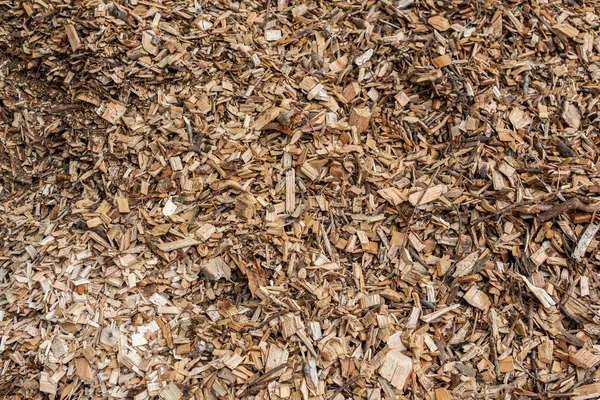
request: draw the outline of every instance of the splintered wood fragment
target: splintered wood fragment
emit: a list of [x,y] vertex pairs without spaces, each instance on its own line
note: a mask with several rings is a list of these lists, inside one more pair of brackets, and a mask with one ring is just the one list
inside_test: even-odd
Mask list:
[[501,360],[498,360],[499,365],[499,369],[501,373],[506,373],[514,371],[515,367],[514,362],[514,360],[512,356],[508,356]]
[[597,365],[600,361],[600,356],[592,353],[588,350],[584,348],[580,348],[577,352],[569,354],[569,360],[574,364],[581,368],[588,369],[592,368]]
[[538,359],[542,362],[549,364],[553,362],[553,347],[554,347],[553,343],[550,339],[546,338],[542,340],[542,341],[538,347]]
[[359,134],[363,132],[368,129],[371,118],[371,111],[367,108],[354,108],[351,114],[348,122],[350,126],[354,126]]
[[57,383],[52,380],[47,372],[41,372],[40,376],[39,389],[42,392],[47,393],[52,395],[56,394],[57,388]]
[[330,72],[335,73],[342,71],[347,66],[348,62],[348,57],[347,55],[343,55],[343,56],[338,58],[329,64],[329,66]]
[[413,369],[413,363],[411,358],[406,356],[399,350],[392,350],[387,353],[383,362],[378,372],[382,377],[386,379],[395,387],[400,390],[403,390],[406,383]]
[[305,92],[309,92],[310,91],[316,86],[320,83],[319,82],[315,77],[308,75],[303,78],[299,85],[299,88]]
[[393,289],[387,288],[380,292],[381,297],[385,298],[391,302],[401,302],[403,299],[402,295]]
[[433,321],[447,313],[456,309],[460,307],[460,304],[453,304],[453,305],[445,307],[439,310],[426,315],[421,316],[421,320],[426,323],[429,323]]
[[89,384],[93,382],[95,378],[94,374],[87,359],[82,357],[74,359],[76,374],[78,377],[82,379],[85,383]]
[[401,190],[395,187],[390,187],[378,190],[378,194],[379,194],[386,200],[390,203],[395,206],[407,200],[406,199]]
[[354,81],[347,85],[344,89],[342,94],[346,102],[350,102],[361,92],[361,88],[359,83]]
[[444,17],[439,15],[435,15],[437,16],[430,17],[427,21],[433,28],[439,31],[445,31],[449,29],[450,29],[450,25],[449,20]]
[[475,264],[479,257],[479,252],[475,252],[470,254],[456,264],[454,273],[451,275],[454,277],[460,277],[465,276],[469,274],[473,271]]
[[590,294],[590,287],[589,285],[590,281],[588,276],[582,275],[580,278],[580,296],[582,297],[589,296]]
[[116,199],[116,204],[117,208],[120,213],[126,213],[130,212],[128,201],[128,199],[123,197],[120,197]]
[[287,339],[300,330],[304,330],[304,324],[299,316],[292,314],[288,314],[281,318],[281,325],[282,329],[281,330],[283,338]]
[[315,181],[319,176],[320,175],[318,170],[313,167],[310,163],[306,162],[301,166],[301,170],[311,181]]
[[199,244],[200,242],[194,239],[190,238],[186,238],[166,243],[162,243],[157,245],[157,246],[161,251],[168,252],[184,248],[187,248]]
[[104,113],[102,114],[102,118],[112,124],[116,124],[117,121],[124,115],[127,110],[125,106],[119,103],[113,102],[109,102],[106,106]]
[[480,290],[474,285],[464,294],[463,298],[468,302],[468,303],[477,308],[481,310],[488,310],[491,305],[489,298],[484,292]]
[[201,269],[206,278],[210,280],[218,280],[222,278],[230,279],[231,273],[231,269],[223,259],[223,258],[219,256],[214,258],[207,261],[202,265]]
[[253,125],[252,128],[258,131],[277,118],[281,114],[283,110],[278,107],[272,107],[260,114]]
[[65,26],[65,29],[69,43],[73,52],[77,51],[78,49],[82,47],[82,45],[79,37],[75,28],[72,24],[70,24]]
[[418,307],[413,307],[411,313],[408,318],[406,324],[406,329],[416,329],[421,311]]
[[440,277],[445,275],[450,269],[452,265],[450,258],[448,255],[446,255],[436,261],[436,268],[437,272]]
[[404,91],[400,91],[395,97],[396,100],[401,107],[405,107],[410,101],[410,99]]
[[100,106],[101,102],[101,101],[100,97],[96,94],[89,92],[82,92],[75,97],[79,100],[95,105],[96,107]]
[[209,239],[216,231],[216,227],[213,225],[209,223],[202,225],[197,231],[196,229],[195,235],[203,241],[205,241]]
[[100,217],[96,217],[86,221],[88,228],[93,228],[102,225],[103,223],[102,219]]
[[552,27],[555,31],[561,35],[562,35],[567,38],[576,38],[579,33],[579,31],[568,23],[560,23],[562,24],[557,24]]
[[171,382],[165,386],[160,393],[159,396],[162,400],[179,400],[183,397],[183,393],[174,382]]
[[597,399],[600,395],[600,382],[596,382],[591,384],[579,386],[573,388],[574,397],[571,398],[574,400],[578,400]]
[[288,358],[289,354],[287,350],[280,347],[274,344],[271,344],[268,352],[266,361],[265,366],[265,372],[269,372],[269,371],[282,365],[287,363]]
[[586,252],[589,246],[594,239],[597,233],[600,228],[600,224],[589,224],[583,232],[580,237],[577,244],[574,249],[572,254],[572,258],[578,262],[582,262]]
[[509,119],[514,128],[518,130],[525,127],[529,125],[533,122],[532,118],[520,107],[515,107],[510,111]]
[[436,388],[434,394],[435,392],[435,400],[453,400],[454,398],[448,390],[449,389],[443,388]]
[[542,304],[546,308],[550,308],[556,306],[556,303],[550,295],[542,288],[537,287],[530,282],[529,279],[522,275],[518,274],[526,285]]
[[121,336],[121,333],[109,327],[105,327],[101,332],[99,341],[103,344],[110,347],[114,347],[119,341]]
[[563,111],[561,115],[565,122],[571,127],[575,129],[579,129],[581,125],[581,115],[579,110],[576,105],[569,102],[565,102],[563,107]]
[[285,184],[286,188],[285,209],[286,213],[290,213],[294,211],[296,207],[295,190],[296,186],[295,179],[295,170],[291,169],[286,172]]
[[380,295],[378,294],[371,294],[373,295],[364,296],[360,298],[360,302],[361,308],[365,309],[371,307],[380,305],[382,301]]
[[151,33],[147,32],[143,32],[142,35],[142,48],[147,52],[152,55],[157,55],[158,53],[158,48],[155,44],[154,46],[153,40],[154,36]]
[[447,66],[452,64],[452,59],[447,55],[442,55],[431,60],[433,64],[436,68],[440,69]]
[[282,31],[280,30],[273,29],[271,30],[267,30],[265,33],[265,39],[268,41],[276,41],[281,39],[282,37]]
[[374,49],[368,49],[367,51],[357,57],[356,57],[354,61],[357,66],[360,66],[364,64],[370,60],[374,53]]
[[414,206],[420,206],[429,203],[438,199],[449,190],[447,186],[448,185],[440,184],[431,187],[423,191],[418,191],[411,194],[408,198],[409,202]]

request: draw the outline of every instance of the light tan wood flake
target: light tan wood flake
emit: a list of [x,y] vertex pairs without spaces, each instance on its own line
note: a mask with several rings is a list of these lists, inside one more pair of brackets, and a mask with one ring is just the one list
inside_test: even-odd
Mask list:
[[167,252],[193,246],[201,243],[195,239],[189,238],[182,239],[166,243],[161,243],[156,246],[161,250]]
[[381,196],[391,204],[395,206],[407,200],[406,199],[401,190],[395,187],[390,187],[388,188],[381,189],[377,191]]
[[434,394],[435,392],[435,400],[453,400],[454,398],[450,392],[445,388],[436,388]]
[[369,308],[373,306],[377,306],[381,304],[382,300],[380,295],[378,294],[371,294],[373,295],[364,296],[360,298],[360,304],[363,309]]
[[553,362],[553,343],[550,339],[546,338],[544,339],[543,339],[538,347],[538,359],[542,362],[549,364]]
[[371,118],[371,111],[367,108],[353,108],[349,121],[349,125],[356,127],[357,131],[359,134],[363,132],[368,129]]
[[487,310],[491,305],[489,298],[484,292],[480,290],[474,285],[464,294],[463,298],[468,302],[468,303],[477,308],[481,310]]
[[556,303],[553,298],[549,295],[547,291],[542,288],[539,288],[534,285],[524,276],[519,274],[519,275],[524,282],[531,291],[538,299],[544,307],[548,308],[552,307],[556,305]]
[[399,350],[391,350],[386,355],[382,365],[379,370],[379,374],[386,379],[395,387],[400,390],[403,390],[406,383],[413,369],[413,363],[411,358],[406,356]]
[[116,204],[117,210],[121,213],[126,213],[130,212],[128,201],[128,199],[123,197],[118,197],[116,200]]
[[117,121],[124,115],[127,110],[125,106],[119,103],[114,102],[110,102],[106,104],[106,108],[102,114],[102,118],[112,124],[116,124]]
[[231,269],[223,259],[223,258],[219,256],[211,259],[205,262],[202,266],[202,271],[205,276],[210,280],[218,280],[222,278],[230,279],[231,273]]
[[72,50],[75,52],[76,51],[82,47],[81,41],[74,26],[71,24],[69,24],[65,26],[65,30],[67,35],[68,40]]
[[588,369],[592,368],[600,362],[600,356],[591,352],[585,348],[581,348],[577,352],[569,354],[569,360],[574,364],[581,368]]
[[500,373],[506,373],[514,371],[515,367],[514,362],[514,360],[512,356],[508,356],[503,359],[498,361]]
[[427,21],[433,28],[439,31],[445,31],[449,29],[450,29],[450,25],[449,20],[444,17],[439,15],[435,15],[437,16],[430,17]]
[[556,32],[565,37],[570,38],[574,38],[578,36],[579,32],[576,28],[571,25],[567,23],[559,23],[561,24],[557,24],[552,27]]
[[265,365],[265,373],[287,362],[289,353],[286,349],[281,348],[275,344],[271,344],[269,348]]
[[432,59],[432,62],[435,67],[439,69],[452,64],[452,59],[447,55],[443,55]]
[[286,188],[285,209],[286,213],[290,213],[294,211],[296,207],[295,190],[296,186],[295,179],[295,169],[291,169],[286,172],[285,182]]
[[260,114],[253,125],[252,128],[256,130],[260,130],[269,123],[279,116],[283,110],[278,107],[272,107]]
[[434,312],[428,314],[421,317],[421,320],[426,323],[429,323],[433,321],[447,313],[456,309],[460,307],[460,305],[458,304],[453,304],[453,305],[446,307],[445,307]]
[[86,383],[89,384],[93,382],[95,378],[94,374],[87,359],[82,357],[74,359],[76,374],[79,377]]
[[163,388],[159,395],[159,397],[163,400],[179,400],[183,397],[183,393],[179,388],[174,382],[170,382]]
[[216,227],[213,225],[209,223],[202,225],[197,231],[196,229],[195,235],[203,241],[205,241],[209,239],[216,231]]
[[408,199],[410,203],[414,206],[427,204],[440,198],[444,194],[448,191],[448,185],[440,184],[431,187],[425,190],[418,191],[413,193],[409,195]]

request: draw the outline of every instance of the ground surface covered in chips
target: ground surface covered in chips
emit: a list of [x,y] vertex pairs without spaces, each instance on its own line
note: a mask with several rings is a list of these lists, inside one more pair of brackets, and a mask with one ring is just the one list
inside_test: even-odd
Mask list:
[[87,0],[0,1],[0,389],[3,398],[110,399],[406,399],[506,399],[597,398],[600,394],[598,209],[600,190],[598,144],[600,57],[598,4],[594,1],[318,1]]

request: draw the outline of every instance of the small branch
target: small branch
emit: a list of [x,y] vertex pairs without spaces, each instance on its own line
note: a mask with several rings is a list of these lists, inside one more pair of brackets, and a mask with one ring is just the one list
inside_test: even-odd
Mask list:
[[339,394],[362,377],[363,376],[359,373],[343,385],[337,389],[335,391],[327,400],[331,400],[335,399],[338,394]]
[[497,212],[498,213],[488,215],[484,217],[479,218],[471,222],[471,226],[472,225],[494,218],[498,218],[507,213],[513,209],[521,206],[530,205],[531,201],[527,200],[521,202],[515,203],[504,208]]
[[68,104],[66,105],[58,106],[47,109],[46,112],[50,114],[57,113],[66,112],[64,111],[79,110],[83,108],[84,107],[80,104]]
[[554,218],[563,213],[574,210],[583,211],[583,212],[592,213],[600,211],[600,207],[586,204],[581,201],[578,198],[574,197],[565,202],[547,211],[542,213],[537,216],[538,221],[542,223],[549,220]]

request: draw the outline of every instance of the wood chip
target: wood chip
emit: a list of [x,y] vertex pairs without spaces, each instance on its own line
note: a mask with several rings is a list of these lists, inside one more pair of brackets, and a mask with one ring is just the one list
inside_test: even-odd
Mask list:
[[596,224],[589,224],[586,228],[581,235],[577,244],[572,253],[572,258],[581,263],[586,252],[592,241],[595,237],[597,233],[600,228],[600,225]]
[[393,386],[403,391],[403,389],[413,369],[413,362],[411,358],[406,356],[399,350],[391,350],[386,354],[382,365],[379,370],[379,373],[383,378],[388,379]]
[[600,363],[600,356],[592,353],[586,349],[582,348],[576,352],[569,355],[569,360],[579,367],[586,369],[590,369]]
[[363,132],[368,129],[371,118],[371,113],[369,109],[365,108],[355,108],[352,112],[349,121],[349,125],[356,127],[357,131],[359,134]]
[[75,52],[82,47],[81,41],[74,26],[71,24],[65,25],[65,29],[69,43],[73,52]]
[[445,31],[449,29],[450,29],[450,25],[449,20],[441,16],[437,15],[438,16],[431,17],[426,21],[435,29],[439,31]]

